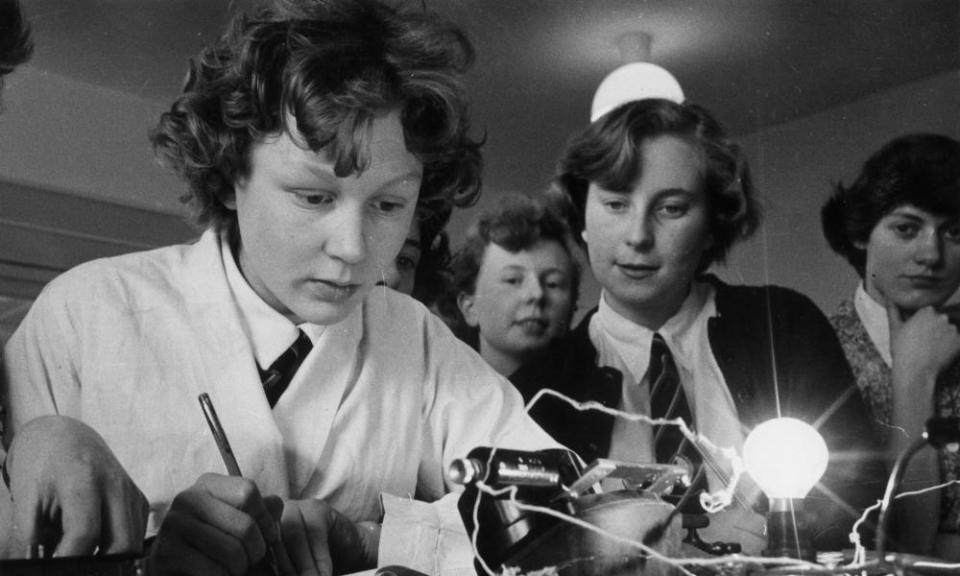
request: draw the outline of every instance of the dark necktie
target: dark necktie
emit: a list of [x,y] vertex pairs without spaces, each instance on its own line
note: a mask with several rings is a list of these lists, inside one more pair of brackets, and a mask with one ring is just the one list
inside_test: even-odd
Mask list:
[[299,331],[299,335],[296,341],[274,361],[266,371],[258,367],[260,375],[270,407],[274,407],[280,397],[289,385],[294,375],[304,359],[309,353],[312,348],[312,343],[303,331]]
[[[690,429],[693,429],[692,415],[684,393],[673,357],[661,335],[655,334],[652,341],[650,359],[647,375],[647,380],[650,386],[650,397],[651,417],[657,419],[671,419],[682,418]],[[680,460],[688,462],[693,468],[690,472],[695,472],[702,463],[702,458],[696,448],[689,443],[678,426],[672,425],[654,426],[654,446],[657,462],[671,464]]]

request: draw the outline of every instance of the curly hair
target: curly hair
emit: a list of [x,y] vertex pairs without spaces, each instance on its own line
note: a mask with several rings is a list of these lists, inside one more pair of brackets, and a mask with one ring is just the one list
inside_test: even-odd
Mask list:
[[460,79],[475,59],[472,45],[459,28],[427,11],[403,10],[375,0],[303,0],[278,2],[251,15],[238,15],[224,36],[192,60],[182,92],[150,135],[159,161],[173,168],[188,183],[189,191],[180,199],[191,206],[196,224],[237,234],[237,215],[224,205],[236,182],[250,174],[249,149],[259,138],[297,130],[311,150],[329,155],[338,178],[362,172],[368,164],[367,143],[372,120],[392,110],[399,110],[407,147],[424,165],[418,208],[436,210],[473,204],[480,190],[481,142],[471,139],[466,101]]
[[900,136],[885,144],[866,161],[859,175],[849,187],[836,182],[831,196],[821,209],[821,221],[824,234],[831,248],[846,259],[863,279],[867,256],[865,250],[856,246],[866,244],[874,228],[882,218],[897,208],[906,205],[914,206],[932,214],[953,217],[960,217],[960,142],[942,134],[919,133]]
[[3,84],[3,77],[10,73],[19,65],[27,61],[32,54],[33,48],[30,31],[30,24],[24,19],[18,0],[0,0],[0,89]]
[[453,326],[455,333],[469,344],[476,346],[475,329],[469,329],[459,316],[456,300],[460,293],[475,294],[477,281],[487,248],[492,243],[512,253],[528,250],[541,241],[554,241],[561,245],[571,261],[571,301],[575,303],[579,295],[581,269],[573,253],[573,242],[569,227],[562,216],[549,205],[529,197],[520,195],[506,196],[497,208],[480,214],[468,230],[463,246],[454,254],[450,267],[452,289],[443,300],[442,316],[457,318],[457,325]]
[[566,212],[575,238],[582,243],[581,234],[584,228],[585,207],[590,182],[612,192],[628,192],[643,174],[642,145],[649,139],[665,135],[682,137],[701,152],[705,162],[704,184],[710,207],[710,229],[714,242],[704,253],[700,266],[701,272],[714,262],[723,261],[733,244],[752,235],[760,222],[760,210],[746,160],[738,145],[729,140],[719,122],[705,109],[694,104],[681,104],[662,99],[645,99],[624,104],[607,113],[571,139],[560,159],[550,194],[556,199],[566,199]]
[[429,307],[450,289],[450,280],[448,270],[452,257],[449,238],[444,229],[451,215],[451,208],[439,209],[424,214],[418,213],[417,217],[420,228],[421,257],[416,269],[412,296]]

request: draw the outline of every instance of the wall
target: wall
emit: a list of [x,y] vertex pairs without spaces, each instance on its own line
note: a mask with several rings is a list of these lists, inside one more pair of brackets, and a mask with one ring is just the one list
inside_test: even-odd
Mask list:
[[0,124],[0,343],[6,340],[25,314],[27,307],[45,283],[64,270],[86,260],[183,241],[197,234],[184,220],[185,213],[177,198],[184,187],[177,178],[154,162],[147,135],[165,106],[149,100],[106,90],[23,66],[6,80]]
[[4,108],[0,118],[0,178],[48,190],[67,191],[75,195],[173,214],[181,213],[177,197],[183,186],[173,174],[155,163],[147,134],[168,104],[101,88],[24,66],[7,78],[2,96]]
[[821,232],[819,212],[834,182],[850,183],[868,156],[892,138],[910,132],[926,131],[939,132],[960,139],[960,71],[954,71],[868,97],[824,112],[740,138],[751,164],[758,189],[762,191],[766,214],[763,226],[749,243],[737,248],[720,275],[731,282],[779,284],[795,288],[808,295],[828,313],[855,288],[858,278],[852,268],[829,248]]
[[[913,83],[756,133],[737,137],[748,157],[764,209],[764,221],[754,238],[734,249],[726,266],[716,267],[714,272],[729,282],[754,284],[771,283],[791,287],[808,295],[827,313],[852,292],[859,280],[851,267],[830,250],[821,232],[819,210],[837,179],[849,184],[869,155],[890,139],[907,132],[936,131],[960,139],[960,74],[959,70]],[[455,214],[450,227],[454,245],[458,247],[463,235],[462,230],[479,211],[497,204],[498,191],[487,190],[476,207]],[[586,271],[579,309],[581,313],[596,305],[599,293],[598,285]],[[533,195],[540,191],[522,191]]]
[[[834,180],[850,181],[867,155],[894,136],[910,131],[935,130],[960,138],[960,70],[886,91],[821,113],[738,138],[749,156],[766,211],[765,223],[753,240],[737,248],[719,274],[730,281],[752,283],[769,282],[793,287],[810,295],[827,312],[857,284],[852,270],[828,249],[820,231],[819,210]],[[13,191],[26,186],[46,190],[67,191],[91,202],[88,209],[115,204],[157,212],[158,224],[171,239],[182,239],[190,233],[181,221],[182,210],[176,199],[183,186],[171,173],[155,165],[146,135],[166,104],[108,91],[54,75],[37,72],[27,66],[8,78],[3,97],[5,111],[0,117],[0,180],[14,181]],[[464,228],[478,211],[495,203],[499,192],[487,190],[478,207],[455,214],[450,227],[455,246],[462,238]],[[0,185],[0,224],[23,210]],[[587,273],[580,309],[590,308],[597,300],[598,288]],[[120,238],[118,250],[124,250],[134,238]],[[163,243],[164,235],[149,241]]]

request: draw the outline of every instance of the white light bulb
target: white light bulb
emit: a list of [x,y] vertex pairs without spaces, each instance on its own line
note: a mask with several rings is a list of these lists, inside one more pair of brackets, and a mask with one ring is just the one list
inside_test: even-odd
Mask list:
[[760,424],[748,435],[743,448],[744,465],[751,476],[769,498],[802,499],[819,480],[826,469],[829,456],[826,444],[821,435],[809,424],[794,418],[777,418]]
[[596,90],[591,109],[591,122],[624,103],[653,98],[667,99],[679,103],[684,102],[684,94],[680,85],[670,72],[660,66],[646,62],[634,62],[619,67],[607,75]]

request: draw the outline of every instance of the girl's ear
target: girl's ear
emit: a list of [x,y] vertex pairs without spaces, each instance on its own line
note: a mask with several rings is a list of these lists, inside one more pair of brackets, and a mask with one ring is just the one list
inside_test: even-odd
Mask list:
[[475,311],[475,300],[474,296],[465,292],[461,292],[457,298],[457,304],[463,318],[467,325],[475,329],[479,324],[479,320]]
[[221,201],[227,208],[231,210],[236,211],[237,207],[236,200],[236,194],[235,190],[231,190],[230,192],[224,193],[220,197]]

